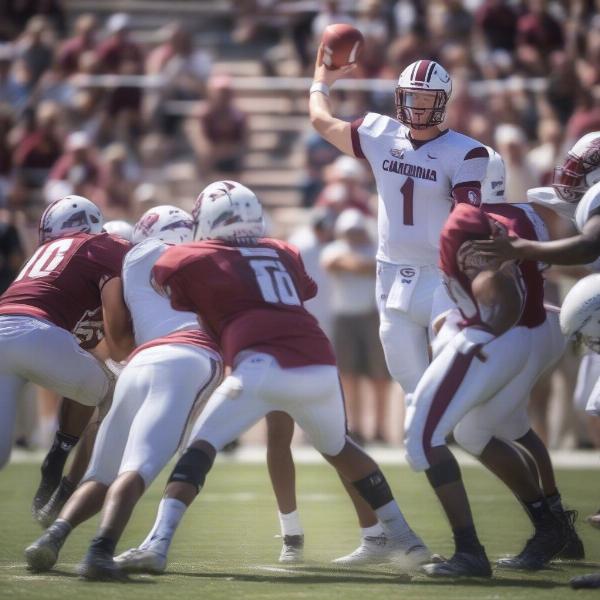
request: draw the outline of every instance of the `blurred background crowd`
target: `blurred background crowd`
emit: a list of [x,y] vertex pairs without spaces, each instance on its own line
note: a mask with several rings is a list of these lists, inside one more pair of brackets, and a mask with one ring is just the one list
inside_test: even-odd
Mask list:
[[[157,0],[0,0],[0,293],[37,245],[37,221],[46,204],[69,193],[84,195],[100,205],[107,220],[121,219],[132,223],[152,205],[171,203],[189,210],[201,187],[216,179],[236,179],[255,190],[267,208],[272,236],[289,238],[301,248],[306,264],[322,291],[309,305],[337,347],[351,428],[358,440],[397,443],[401,440],[402,391],[389,380],[378,339],[374,293],[376,196],[367,164],[340,154],[311,130],[307,114],[307,94],[321,32],[331,23],[349,22],[361,29],[366,41],[355,78],[338,84],[332,93],[336,114],[351,120],[370,110],[392,114],[394,81],[406,64],[421,58],[437,59],[452,75],[454,89],[445,124],[498,149],[507,164],[507,201],[524,201],[527,188],[546,184],[568,147],[584,133],[600,129],[600,2],[593,0],[235,0],[173,0],[166,4]],[[600,446],[600,431],[572,407],[579,357],[574,350],[535,389],[531,411],[536,428],[551,446]],[[30,389],[18,443],[25,446],[46,445],[55,425],[56,397]],[[583,270],[549,272],[548,296],[556,302]]]

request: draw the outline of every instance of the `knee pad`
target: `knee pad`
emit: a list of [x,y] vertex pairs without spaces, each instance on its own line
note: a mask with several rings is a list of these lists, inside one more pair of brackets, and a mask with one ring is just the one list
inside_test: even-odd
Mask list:
[[456,482],[461,480],[461,472],[456,460],[453,456],[452,459],[437,464],[428,468],[425,472],[431,486],[435,489],[447,484]]
[[175,482],[181,482],[188,483],[194,486],[197,492],[201,489],[204,484],[206,476],[212,467],[213,461],[205,452],[197,448],[188,448],[177,462],[169,478],[168,483]]

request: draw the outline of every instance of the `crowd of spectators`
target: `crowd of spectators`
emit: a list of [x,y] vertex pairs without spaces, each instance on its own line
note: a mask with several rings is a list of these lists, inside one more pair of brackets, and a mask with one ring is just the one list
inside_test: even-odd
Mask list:
[[[234,75],[214,64],[232,56],[244,62],[252,59],[266,77],[310,77],[322,29],[331,23],[348,22],[360,28],[366,40],[355,77],[394,80],[405,66],[420,58],[436,59],[451,73],[454,89],[445,124],[499,150],[507,166],[507,200],[522,201],[528,188],[548,183],[552,170],[572,142],[586,132],[600,129],[600,8],[595,0],[286,0],[239,0],[231,4],[222,34],[209,50],[191,25],[165,15],[161,28],[149,30],[135,21],[140,13],[109,13],[101,8],[88,14],[68,12],[59,0],[0,0],[0,173],[0,221],[9,224],[8,237],[19,231],[21,243],[9,259],[0,259],[0,269],[33,252],[36,244],[37,220],[46,203],[72,192],[84,195],[99,203],[107,219],[135,220],[152,203],[189,201],[191,192],[177,187],[183,163],[196,191],[214,178],[243,178],[252,144],[248,115],[237,102]],[[376,217],[377,205],[371,174],[363,162],[343,156],[312,131],[307,117],[305,131],[275,146],[271,171],[279,168],[300,149],[305,165],[296,168],[302,208],[296,213],[303,226],[293,235],[323,292],[312,308],[335,341],[336,324],[347,318],[347,307],[334,301],[343,285],[372,286],[371,272],[341,273],[339,265],[353,265],[375,239],[369,223]],[[368,373],[354,367],[356,355],[372,350],[370,337],[352,355],[346,340],[338,342],[347,349],[346,394],[352,398],[356,377],[366,378],[379,408],[373,425],[365,428],[358,400],[351,408],[352,427],[363,437],[384,438],[385,402],[379,399],[388,392],[388,378],[369,363]],[[355,89],[332,92],[335,113],[350,121],[370,110],[394,114],[392,87],[357,82]],[[302,107],[304,91],[272,92],[293,99],[291,111]],[[333,246],[347,259],[325,260]],[[363,236],[359,251],[350,239]],[[128,80],[111,80],[112,75],[130,76]],[[274,218],[274,232],[283,231]]]

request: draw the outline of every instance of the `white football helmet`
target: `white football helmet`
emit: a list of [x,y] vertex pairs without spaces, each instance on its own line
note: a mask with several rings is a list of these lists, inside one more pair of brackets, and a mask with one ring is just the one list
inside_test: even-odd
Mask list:
[[505,165],[501,155],[492,148],[487,145],[489,159],[485,177],[481,184],[481,203],[505,203],[505,182],[506,176]]
[[48,205],[41,217],[39,225],[39,240],[41,244],[53,239],[81,232],[93,234],[101,233],[103,224],[103,217],[99,208],[91,201],[81,196],[75,195],[69,195]]
[[560,313],[560,323],[563,334],[567,336],[575,335],[580,336],[584,344],[595,352],[600,353],[600,274],[592,274],[582,279],[575,284],[564,299]]
[[169,205],[162,205],[150,209],[144,213],[135,225],[133,229],[132,242],[136,244],[148,238],[155,238],[167,243],[176,244],[191,242],[193,239],[193,230],[194,222],[192,216],[185,211],[177,207]]
[[211,239],[234,240],[263,237],[265,233],[265,222],[263,216],[262,205],[254,193],[248,188],[234,181],[218,181],[207,186],[197,198],[192,214],[195,222],[194,240]]
[[600,132],[591,132],[580,138],[569,151],[562,165],[555,167],[552,184],[559,197],[565,201],[576,203],[591,186],[600,181]]
[[112,220],[104,223],[103,230],[108,233],[115,235],[124,239],[130,242],[132,241],[133,230],[133,226],[129,223],[123,220]]
[[452,84],[450,76],[444,68],[435,61],[427,60],[419,60],[406,67],[400,75],[395,92],[395,98],[397,118],[403,124],[414,129],[424,129],[441,124],[445,117],[446,106],[452,91]]

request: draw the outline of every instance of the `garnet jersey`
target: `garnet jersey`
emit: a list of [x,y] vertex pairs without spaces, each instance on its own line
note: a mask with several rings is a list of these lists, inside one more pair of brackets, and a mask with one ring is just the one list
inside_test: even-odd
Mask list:
[[265,238],[252,245],[242,246],[214,240],[175,246],[166,251],[156,263],[153,272],[156,284],[168,294],[174,309],[196,312],[219,339],[226,364],[231,366],[236,355],[246,348],[275,356],[282,368],[321,364],[335,365],[335,359],[331,345],[315,319],[303,306],[303,302],[315,296],[317,291],[316,283],[307,275],[298,250],[282,241]]
[[106,233],[96,234],[79,233],[72,236],[55,239],[40,246],[5,293],[0,298],[0,314],[29,315],[47,320],[73,333],[85,348],[95,347],[102,337],[102,314],[101,291],[105,283],[115,277],[120,277],[123,259],[130,246],[128,242]]
[[167,343],[180,343],[201,346],[218,353],[219,349],[213,338],[205,331],[199,328],[198,316],[193,312],[186,312],[175,310],[171,307],[169,300],[155,290],[151,284],[151,274],[154,264],[171,245],[157,239],[149,238],[134,246],[127,254],[123,263],[123,291],[125,300],[131,315],[136,345],[138,346],[134,354],[144,348]]
[[439,254],[439,235],[453,203],[462,202],[479,205],[481,201],[481,181],[485,178],[489,157],[487,149],[475,140],[451,130],[446,130],[437,137],[422,144],[410,139],[408,128],[392,118],[370,112],[362,119],[354,122],[351,129],[353,149],[356,156],[369,160],[378,190],[378,221],[379,243],[377,259],[396,264],[435,265]]
[[[460,204],[452,211],[443,228],[440,239],[440,264],[450,296],[454,299],[466,320],[464,324],[484,326],[477,304],[471,291],[470,281],[460,269],[457,262],[457,253],[463,243],[470,240],[490,238],[492,232],[491,219],[508,234],[531,240],[540,241],[543,235],[541,220],[529,205],[513,205],[505,204],[484,204],[479,207],[475,207],[465,204]],[[517,325],[531,328],[536,327],[546,320],[546,312],[543,304],[544,292],[544,282],[540,266],[536,261],[522,261],[519,265],[522,286],[525,297],[523,312]]]

